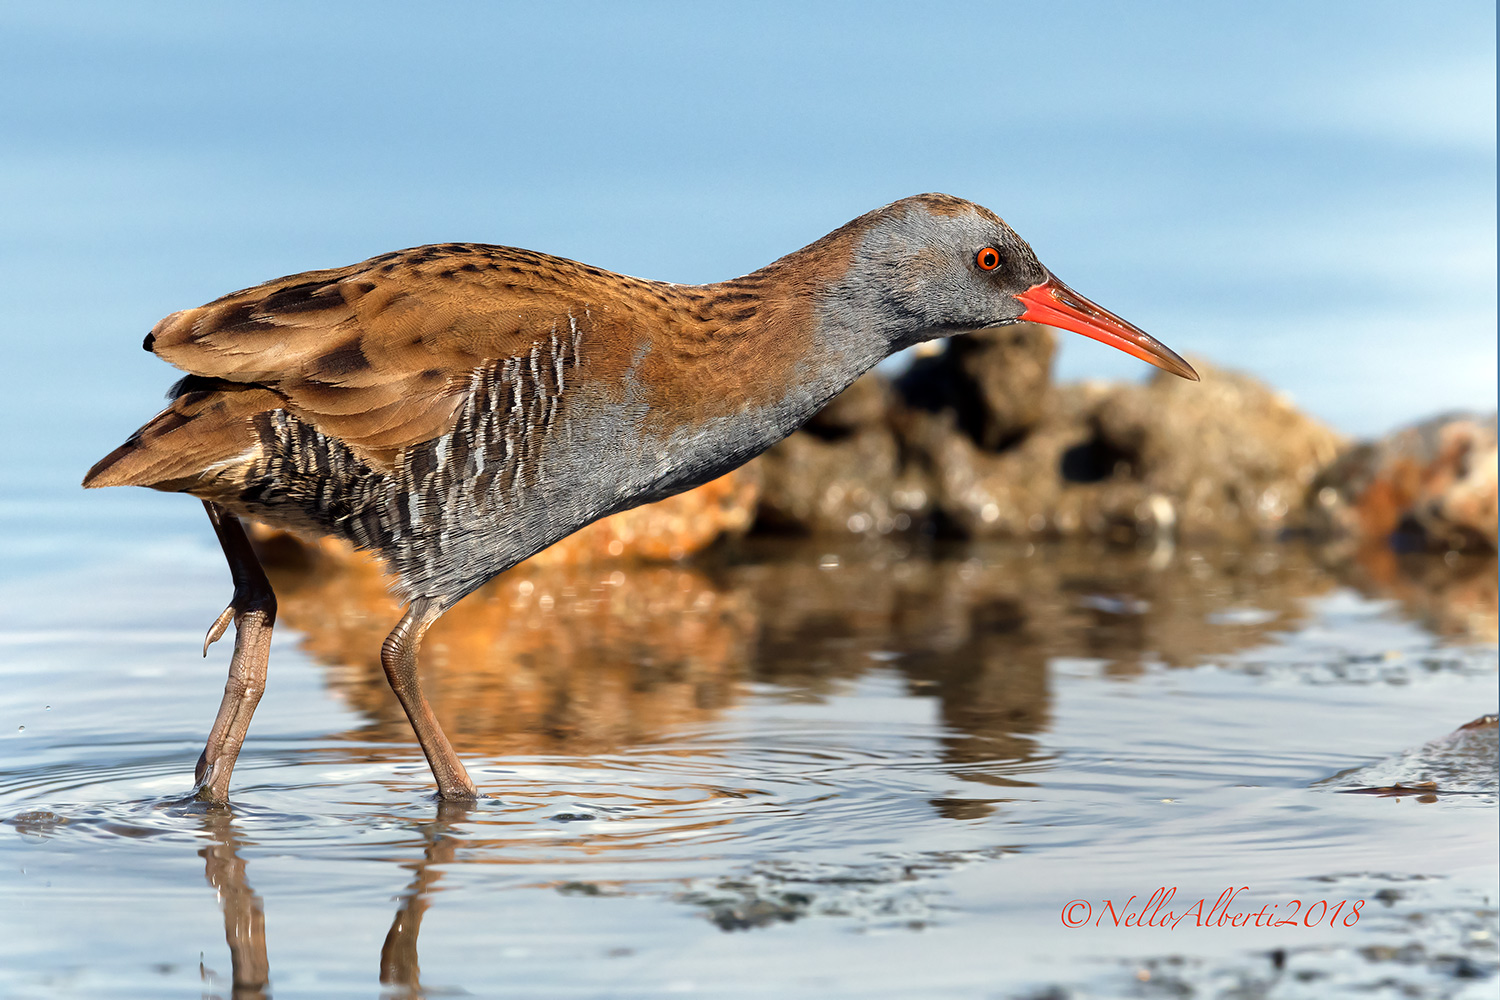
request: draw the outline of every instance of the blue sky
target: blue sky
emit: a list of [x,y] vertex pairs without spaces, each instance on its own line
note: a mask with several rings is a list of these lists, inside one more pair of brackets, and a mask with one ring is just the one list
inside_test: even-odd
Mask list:
[[[352,262],[385,250],[435,241],[474,240],[526,246],[653,278],[704,282],[751,270],[875,206],[918,191],[947,190],[1000,211],[1063,280],[1186,354],[1257,373],[1342,430],[1365,435],[1451,407],[1494,408],[1496,363],[1495,30],[1493,6],[1481,3],[590,4],[538,5],[8,3],[0,15],[0,334],[12,363],[5,407],[7,487],[61,489],[153,412],[173,373],[138,347],[157,317],[280,274]],[[1138,362],[1071,336],[1059,360],[1063,377],[1136,377]]]

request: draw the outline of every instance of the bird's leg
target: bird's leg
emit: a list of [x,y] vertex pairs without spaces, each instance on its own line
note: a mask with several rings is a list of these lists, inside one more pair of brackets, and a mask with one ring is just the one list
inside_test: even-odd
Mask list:
[[462,763],[446,737],[421,690],[417,673],[417,654],[423,635],[445,610],[432,598],[417,598],[384,642],[381,653],[382,665],[391,686],[407,715],[436,780],[440,798],[454,800],[475,799],[477,792]]
[[222,636],[232,620],[236,629],[234,649],[221,706],[195,770],[195,797],[201,801],[227,803],[229,780],[254,712],[264,690],[271,637],[277,609],[274,593],[238,519],[212,502],[203,501],[230,568],[234,586],[233,599],[208,630],[203,651],[206,657],[209,645]]

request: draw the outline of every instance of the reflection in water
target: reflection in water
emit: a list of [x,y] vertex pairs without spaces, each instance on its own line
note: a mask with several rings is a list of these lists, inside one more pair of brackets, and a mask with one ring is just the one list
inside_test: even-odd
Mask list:
[[[674,727],[704,720],[731,700],[735,685],[749,658],[754,622],[742,595],[715,585],[700,571],[671,566],[617,568],[560,567],[527,573],[508,573],[452,609],[429,634],[421,653],[422,686],[458,751],[504,754],[608,751],[647,740]],[[303,632],[305,648],[334,669],[329,680],[337,692],[372,721],[352,739],[408,743],[413,739],[409,723],[388,688],[378,657],[382,638],[400,614],[383,578],[371,564],[319,561],[301,567],[276,564],[272,574],[288,625]]]
[[1497,607],[1500,603],[1500,586],[1497,582],[1496,557],[1449,553],[1440,558],[1428,553],[1398,553],[1385,546],[1371,546],[1359,551],[1356,557],[1342,564],[1341,578],[1368,596],[1398,600],[1407,616],[1441,637],[1493,645],[1500,637]]
[[[242,841],[227,810],[217,809],[205,812],[202,822],[211,842],[198,852],[205,860],[205,876],[218,895],[224,917],[226,940],[230,949],[232,993],[233,1000],[252,1000],[266,996],[270,978],[262,900],[250,886],[246,876],[246,865],[240,854]],[[217,977],[205,967],[202,974],[206,982]]]
[[[1294,546],[1137,552],[1084,546],[924,548],[756,539],[691,564],[556,567],[509,573],[457,607],[432,633],[422,666],[437,709],[492,797],[466,807],[423,803],[427,773],[377,660],[380,641],[399,611],[370,567],[313,556],[272,564],[283,618],[324,665],[328,686],[364,717],[343,736],[250,755],[270,778],[253,793],[257,811],[191,811],[187,823],[223,911],[231,969],[202,972],[205,993],[246,998],[270,995],[265,906],[247,878],[245,851],[301,861],[298,877],[317,881],[320,907],[277,906],[276,883],[264,876],[272,927],[283,934],[346,931],[370,884],[372,859],[404,890],[354,938],[355,962],[400,997],[439,993],[422,979],[418,934],[443,889],[440,917],[477,906],[483,935],[535,941],[567,940],[576,957],[601,939],[555,931],[591,907],[568,897],[653,897],[691,908],[710,926],[736,932],[825,916],[909,929],[954,919],[941,880],[1002,858],[1077,849],[1068,871],[1093,886],[1127,859],[1169,843],[1189,871],[1256,860],[1266,831],[1279,831],[1288,787],[1308,782],[1327,754],[1213,741],[1228,710],[1243,733],[1277,735],[1289,701],[1286,686],[1173,669],[1214,664],[1251,675],[1282,662],[1409,664],[1409,670],[1491,668],[1487,651],[1444,653],[1422,636],[1412,657],[1381,644],[1416,630],[1380,621],[1397,613],[1362,601],[1317,599],[1346,587],[1389,600],[1453,638],[1481,641],[1495,633],[1494,564],[1368,559],[1330,573],[1315,551]],[[172,747],[145,756],[117,743],[100,745],[99,760],[57,768],[44,758],[0,776],[17,835],[109,844],[127,837],[132,859],[180,855],[181,814],[128,783],[176,781],[182,762]],[[1478,752],[1435,757],[1437,742],[1357,781],[1380,790],[1433,781],[1445,807],[1493,796],[1493,727]],[[1341,857],[1350,834],[1344,813],[1304,802],[1309,820],[1296,844],[1312,858]],[[648,928],[611,924],[606,963],[646,942],[680,942],[682,920]],[[1341,720],[1345,688],[1307,686],[1294,698],[1305,720],[1321,709]],[[462,949],[428,924],[428,978]],[[525,970],[558,961],[551,953],[516,963],[514,988],[526,989]],[[1170,690],[1236,693],[1229,699],[1149,698]],[[307,966],[277,957],[288,983]],[[1167,810],[1155,790],[1186,792]],[[332,933],[316,942],[331,955],[340,946]]]
[[403,988],[405,997],[419,998],[425,995],[421,985],[417,946],[422,918],[430,903],[429,898],[441,876],[439,866],[454,862],[459,840],[450,833],[451,827],[466,820],[470,808],[466,803],[439,800],[436,819],[422,827],[424,849],[422,858],[404,866],[413,870],[413,878],[401,898],[395,915],[380,952],[380,981],[383,985]]
[[[1268,644],[1311,623],[1314,599],[1344,586],[1399,601],[1438,632],[1469,640],[1493,640],[1497,610],[1492,561],[1454,565],[1432,557],[1404,563],[1378,552],[1332,573],[1312,549],[1296,546],[1138,551],[1087,545],[931,548],[916,554],[898,545],[756,539],[692,564],[519,567],[459,604],[433,628],[423,652],[424,685],[459,750],[508,760],[503,773],[486,775],[494,799],[481,816],[448,802],[420,829],[422,847],[379,954],[380,981],[411,996],[423,996],[416,942],[443,870],[464,853],[484,867],[528,858],[566,865],[570,852],[650,857],[659,844],[703,846],[752,831],[765,812],[716,810],[715,799],[774,799],[790,816],[849,781],[877,787],[883,773],[920,783],[920,770],[897,740],[866,760],[844,759],[815,732],[778,731],[724,753],[711,724],[756,684],[783,703],[822,702],[872,674],[896,680],[911,697],[931,700],[941,721],[937,769],[995,790],[986,797],[931,794],[928,814],[965,821],[988,815],[1048,763],[1039,738],[1052,724],[1051,671],[1058,662],[1081,661],[1107,678],[1126,682],[1153,669],[1194,666]],[[413,735],[379,667],[380,642],[400,612],[375,566],[308,549],[267,553],[283,619],[327,668],[329,686],[369,721],[345,736],[354,759],[415,756]],[[916,870],[942,870],[995,855],[989,849],[883,859],[853,879],[869,891],[850,894],[851,869],[768,858],[728,879],[711,874],[676,895],[726,931],[784,923],[814,911],[892,913],[913,926],[927,919],[927,905],[910,884]],[[205,851],[209,881],[221,892],[238,996],[261,996],[267,979],[263,917],[226,819]],[[554,887],[563,894],[606,893],[607,882],[560,880]],[[788,749],[785,788],[776,788],[779,748]],[[830,836],[801,814],[810,842]],[[826,777],[808,766],[822,756],[829,762]],[[898,801],[878,793],[849,801]]]
[[[224,915],[225,935],[231,955],[232,1000],[255,1000],[269,996],[270,975],[263,902],[248,880],[246,863],[240,853],[245,843],[234,825],[232,811],[214,808],[204,813],[201,821],[211,843],[198,852],[206,861],[206,879],[216,892]],[[421,922],[441,874],[440,866],[453,862],[459,842],[449,831],[467,818],[470,807],[462,803],[439,802],[434,820],[419,827],[424,843],[423,857],[405,865],[414,874],[400,901],[379,955],[379,978],[383,986],[400,988],[403,997],[418,998],[426,996],[421,985],[417,946]],[[204,966],[201,973],[206,984],[212,984],[218,974]]]
[[[490,755],[612,752],[710,721],[750,682],[773,682],[787,699],[817,699],[875,669],[896,670],[912,694],[937,698],[950,761],[1025,763],[1049,720],[1048,665],[1062,657],[1096,661],[1106,676],[1129,678],[1154,665],[1185,667],[1266,643],[1305,622],[1309,599],[1347,584],[1375,597],[1395,597],[1442,635],[1491,642],[1495,636],[1496,594],[1492,559],[1454,566],[1434,557],[1403,563],[1380,551],[1330,573],[1311,550],[1293,545],[1149,552],[1087,545],[969,547],[913,553],[908,547],[758,539],[694,565],[603,564],[510,571],[461,603],[434,628],[423,650],[424,686],[458,749]],[[285,623],[303,633],[305,647],[330,668],[330,686],[370,720],[351,740],[412,744],[410,727],[387,687],[378,659],[379,643],[400,612],[374,564],[298,549],[268,553]]]
[[[986,761],[1024,764],[1034,756],[1035,736],[1050,723],[1049,664],[1060,657],[1099,660],[1110,675],[1129,677],[1155,661],[1175,666],[1199,662],[1202,657],[1263,641],[1272,630],[1291,627],[1305,614],[1302,599],[1330,586],[1299,557],[1273,548],[1250,554],[1193,552],[1161,569],[1148,554],[1088,546],[963,549],[931,559],[908,559],[900,551],[833,553],[810,559],[789,545],[779,555],[728,573],[731,581],[746,590],[757,613],[756,676],[815,695],[835,679],[857,677],[886,659],[914,692],[935,696],[945,725],[948,760],[960,765]],[[1253,601],[1265,613],[1257,623],[1227,627],[1208,623],[1211,612]],[[1000,785],[1016,784],[1014,777],[966,769],[965,778]]]

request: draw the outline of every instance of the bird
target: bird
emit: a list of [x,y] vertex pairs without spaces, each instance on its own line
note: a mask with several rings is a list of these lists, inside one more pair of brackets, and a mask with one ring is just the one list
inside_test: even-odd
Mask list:
[[416,661],[423,635],[447,609],[490,579],[594,520],[693,488],[738,467],[794,431],[858,377],[895,353],[923,342],[1024,322],[1041,323],[1096,339],[1185,379],[1199,379],[1188,363],[1150,335],[1073,291],[1042,265],[1030,247],[995,212],[959,197],[933,193],[895,200],[750,274],[716,283],[688,285],[635,278],[548,254],[500,245],[451,242],[386,253],[346,267],[291,274],[167,316],[154,326],[142,346],[186,373],[168,392],[168,406],[88,471],[83,487],[133,485],[193,495],[203,502],[230,569],[233,598],[208,629],[202,653],[234,623],[236,634],[224,696],[194,773],[194,798],[226,804],[231,775],[264,686],[277,601],[243,526],[247,519],[301,533],[335,536],[378,555],[392,572],[405,611],[382,645],[381,664],[425,754],[442,800],[471,800],[479,794],[421,690]]

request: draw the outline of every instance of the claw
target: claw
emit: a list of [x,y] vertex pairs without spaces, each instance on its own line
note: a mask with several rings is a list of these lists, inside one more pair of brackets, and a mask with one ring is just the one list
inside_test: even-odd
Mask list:
[[222,637],[236,613],[236,608],[232,603],[220,614],[208,630],[203,646],[203,657],[207,656],[210,645]]
[[207,758],[206,749],[201,755],[195,766],[194,787],[193,792],[195,796],[207,784],[212,772],[212,768]]

